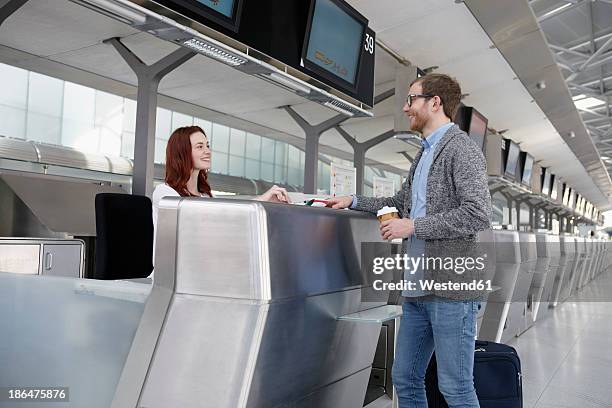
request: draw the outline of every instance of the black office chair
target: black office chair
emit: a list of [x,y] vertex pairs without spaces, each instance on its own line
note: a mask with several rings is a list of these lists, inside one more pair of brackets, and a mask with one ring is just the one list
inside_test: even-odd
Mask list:
[[147,197],[127,194],[101,193],[95,196],[96,230],[96,261],[94,278],[107,280],[120,279],[145,278],[150,274],[153,268],[152,260],[153,252],[153,229],[151,200]]

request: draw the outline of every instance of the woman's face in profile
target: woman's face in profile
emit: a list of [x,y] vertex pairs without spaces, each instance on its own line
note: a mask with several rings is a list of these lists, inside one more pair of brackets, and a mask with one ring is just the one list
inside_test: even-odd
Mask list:
[[201,132],[196,132],[190,135],[190,139],[192,150],[192,161],[194,169],[199,170],[204,170],[208,171],[211,167],[211,152],[208,140],[206,136]]

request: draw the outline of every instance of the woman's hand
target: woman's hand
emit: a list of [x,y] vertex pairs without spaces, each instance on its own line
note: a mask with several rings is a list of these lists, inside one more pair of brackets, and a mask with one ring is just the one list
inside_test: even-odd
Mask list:
[[285,188],[280,187],[275,185],[267,191],[261,195],[256,197],[255,200],[260,201],[287,203],[291,203],[287,192]]

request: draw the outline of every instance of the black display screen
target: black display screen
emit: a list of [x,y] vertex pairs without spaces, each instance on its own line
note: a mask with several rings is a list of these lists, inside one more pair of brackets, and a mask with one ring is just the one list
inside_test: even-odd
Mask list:
[[557,200],[558,196],[558,183],[554,175],[551,174],[551,192],[550,196],[552,200]]
[[338,80],[354,89],[358,74],[362,49],[368,42],[363,40],[368,21],[344,2],[337,0],[313,0],[307,29],[302,59],[305,67],[331,80]]
[[551,174],[549,170],[545,168],[543,168],[544,176],[542,184],[542,194],[548,196],[550,192],[550,178]]
[[211,26],[210,22],[218,25],[233,32],[238,32],[241,11],[243,0],[155,0],[159,3],[167,7],[207,26]]
[[516,179],[516,174],[518,159],[520,151],[518,146],[515,142],[510,142],[507,160],[506,163],[505,174],[511,177]]
[[484,152],[485,141],[487,130],[488,120],[476,110],[472,108],[472,111],[469,128],[469,135],[477,144]]
[[522,179],[522,184],[526,185],[527,186],[531,186],[531,182],[533,163],[533,158],[532,156],[528,154],[525,159],[525,163],[523,168]]

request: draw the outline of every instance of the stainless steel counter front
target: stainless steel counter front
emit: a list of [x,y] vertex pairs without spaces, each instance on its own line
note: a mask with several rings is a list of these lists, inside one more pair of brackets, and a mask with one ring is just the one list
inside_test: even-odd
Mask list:
[[381,242],[377,218],[364,213],[248,201],[168,198],[161,201],[157,237],[155,281],[116,392],[113,407],[267,407],[356,407],[362,405],[381,325],[348,320],[338,321],[339,316],[376,307],[382,304],[361,302],[361,288],[368,283],[360,268],[361,242]]

